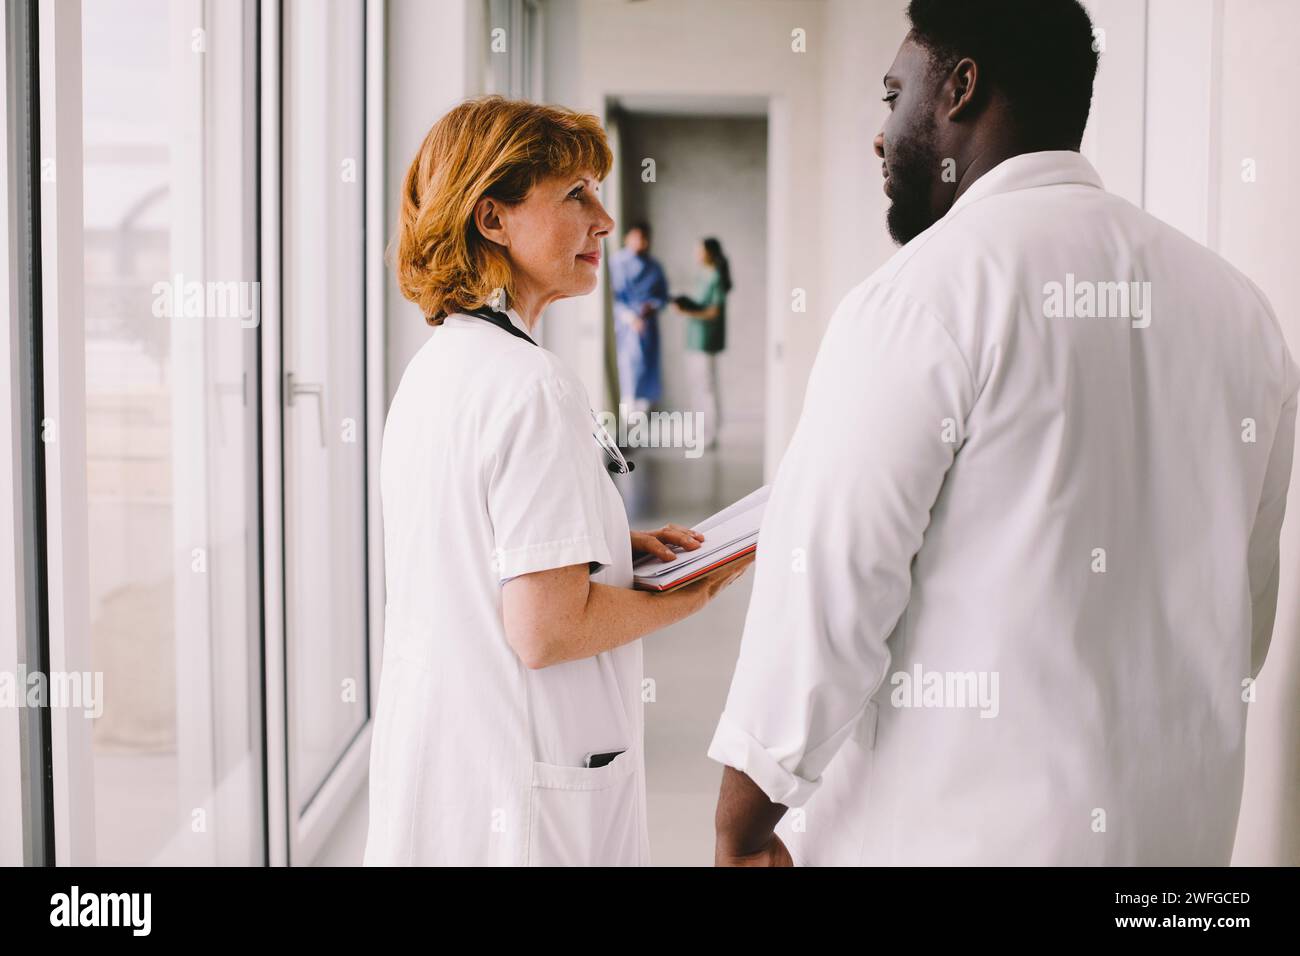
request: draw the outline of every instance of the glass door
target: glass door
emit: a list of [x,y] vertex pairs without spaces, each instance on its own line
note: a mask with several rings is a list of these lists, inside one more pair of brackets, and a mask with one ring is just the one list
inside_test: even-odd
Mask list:
[[[53,81],[65,87],[41,104],[65,123],[78,104],[66,96],[66,80],[80,76],[81,142],[74,170],[62,148],[47,183],[65,201],[80,192],[84,325],[85,532],[91,669],[103,686],[93,718],[93,790],[70,794],[71,801],[93,801],[94,862],[101,865],[258,864],[264,861],[257,474],[259,292],[256,259],[256,3],[191,0],[87,0],[78,10],[73,4],[43,5],[41,29],[53,31]],[[59,223],[58,243],[65,252],[77,238]],[[65,335],[76,319],[60,315]],[[71,30],[81,42],[60,42]]]
[[335,819],[339,806],[317,806],[348,753],[358,747],[372,707],[369,665],[367,501],[365,178],[366,6],[363,0],[286,0],[282,9],[283,400],[285,613],[291,862],[300,863],[311,837]]

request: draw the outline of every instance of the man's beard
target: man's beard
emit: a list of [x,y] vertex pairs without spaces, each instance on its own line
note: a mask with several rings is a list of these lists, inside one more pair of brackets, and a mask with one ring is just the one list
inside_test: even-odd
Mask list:
[[939,217],[932,212],[930,196],[939,165],[935,140],[936,125],[933,117],[927,113],[923,122],[906,137],[893,144],[888,155],[888,163],[891,205],[887,212],[887,228],[892,239],[901,247],[930,227]]

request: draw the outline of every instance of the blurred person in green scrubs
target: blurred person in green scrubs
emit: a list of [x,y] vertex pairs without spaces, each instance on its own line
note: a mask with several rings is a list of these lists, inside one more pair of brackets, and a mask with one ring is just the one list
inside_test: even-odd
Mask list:
[[729,264],[718,239],[709,236],[701,242],[697,251],[697,259],[703,268],[696,298],[677,296],[673,304],[687,317],[686,338],[686,364],[693,408],[704,412],[702,439],[703,446],[710,449],[716,446],[720,425],[720,405],[718,395],[717,356],[725,348],[726,326],[726,297],[732,286]]

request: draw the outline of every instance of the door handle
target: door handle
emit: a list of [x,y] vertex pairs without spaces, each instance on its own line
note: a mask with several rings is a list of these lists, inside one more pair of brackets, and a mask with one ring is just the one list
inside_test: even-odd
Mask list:
[[299,396],[307,396],[315,398],[318,412],[319,434],[320,447],[327,448],[323,387],[321,383],[300,383],[296,382],[294,373],[290,372],[286,374],[286,405],[291,406],[295,405],[295,398]]

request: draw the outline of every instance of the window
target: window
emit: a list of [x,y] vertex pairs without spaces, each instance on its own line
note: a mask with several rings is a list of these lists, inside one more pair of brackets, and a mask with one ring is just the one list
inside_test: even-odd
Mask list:
[[102,708],[92,728],[96,864],[257,864],[263,860],[258,575],[257,342],[260,306],[256,268],[256,73],[248,69],[254,37],[251,4],[166,0],[97,0],[82,4],[83,199],[86,500],[89,623],[93,671],[103,674]]

